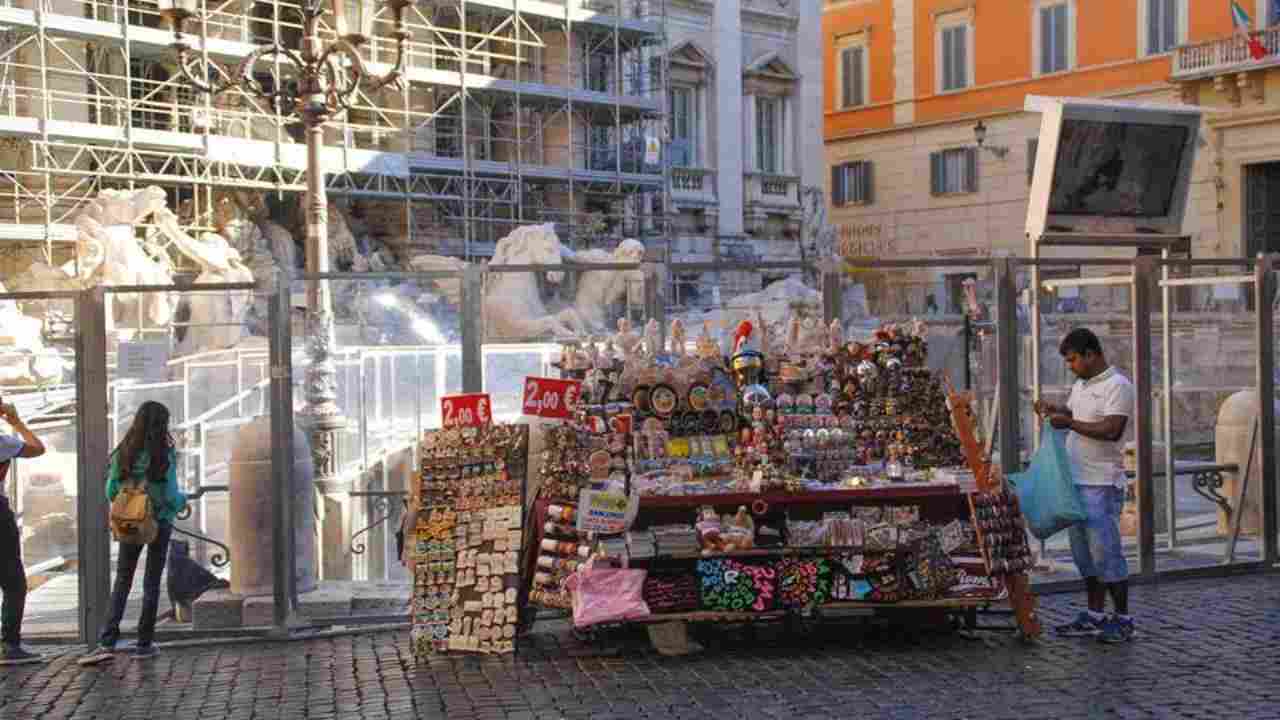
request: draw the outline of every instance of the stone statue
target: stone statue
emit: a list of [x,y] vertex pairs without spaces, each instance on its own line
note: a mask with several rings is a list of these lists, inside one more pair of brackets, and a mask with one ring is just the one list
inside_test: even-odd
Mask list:
[[[15,300],[0,300],[0,386],[24,385],[28,386],[61,380],[64,370],[69,366],[59,355],[46,347],[41,334],[43,323],[40,319],[23,314]],[[7,291],[0,283],[0,294]]]
[[813,260],[818,261],[835,257],[836,229],[827,223],[827,201],[823,188],[815,186],[805,186],[801,193],[801,200],[804,235],[802,242],[806,248],[812,250]]
[[660,328],[656,319],[651,318],[646,324],[644,334],[644,343],[646,355],[655,356],[662,352],[662,347],[660,337]]
[[[86,204],[75,220],[77,231],[76,259],[64,266],[69,275],[75,276],[83,288],[98,285],[167,285],[173,283],[172,265],[168,257],[150,252],[135,235],[135,225],[159,210],[167,211],[165,192],[155,185],[139,190],[102,190],[96,198]],[[130,295],[107,295],[107,324],[109,332],[118,319],[132,326],[163,327],[171,322],[177,301],[168,293],[143,293]]]
[[[439,271],[460,273],[467,267],[467,263],[456,258],[444,256],[427,254],[413,257],[409,263],[411,270],[418,272],[428,272]],[[454,278],[439,279],[431,281],[435,289],[450,303],[455,306],[461,306],[461,276]]]
[[[485,334],[490,339],[512,339],[548,336],[559,337],[579,335],[587,332],[587,325],[572,306],[551,314],[543,304],[534,274],[526,272],[497,272],[488,274],[483,307]],[[551,224],[518,227],[497,243],[491,265],[562,265],[564,252]],[[564,272],[549,271],[546,275],[548,282],[560,283]]]
[[[580,317],[594,330],[607,327],[605,312],[607,308],[626,296],[629,287],[643,287],[644,275],[642,269],[618,271],[606,270],[585,272],[580,276],[574,307]],[[577,263],[605,263],[618,264],[643,262],[646,247],[635,239],[626,239],[611,253],[596,249],[577,251],[572,258]],[[632,298],[638,302],[640,298]]]

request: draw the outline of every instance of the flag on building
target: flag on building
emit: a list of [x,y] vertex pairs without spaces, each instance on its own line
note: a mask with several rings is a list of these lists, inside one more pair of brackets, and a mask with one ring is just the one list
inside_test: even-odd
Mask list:
[[1239,4],[1236,0],[1231,0],[1230,7],[1235,30],[1246,38],[1250,55],[1255,60],[1260,60],[1268,54],[1266,49],[1252,32],[1252,20],[1248,14]]

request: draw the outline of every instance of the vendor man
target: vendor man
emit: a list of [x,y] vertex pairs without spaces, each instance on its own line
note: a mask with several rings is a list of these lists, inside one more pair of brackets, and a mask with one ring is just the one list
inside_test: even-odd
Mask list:
[[[1128,605],[1128,568],[1121,541],[1118,521],[1124,505],[1127,482],[1123,464],[1123,437],[1136,400],[1131,382],[1107,363],[1098,337],[1088,329],[1078,328],[1065,335],[1059,350],[1071,372],[1077,377],[1065,407],[1042,402],[1036,404],[1036,412],[1049,420],[1054,428],[1068,430],[1066,447],[1074,479],[1086,511],[1087,521],[1068,529],[1073,560],[1086,583],[1088,606],[1072,622],[1055,628],[1058,635],[1069,637],[1091,636],[1112,644],[1131,641],[1136,633]],[[1106,595],[1111,595],[1113,614],[1105,614]]]

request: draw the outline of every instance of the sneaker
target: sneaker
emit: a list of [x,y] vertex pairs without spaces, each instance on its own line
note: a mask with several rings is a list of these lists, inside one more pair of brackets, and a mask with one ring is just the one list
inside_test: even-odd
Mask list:
[[1137,632],[1132,618],[1125,619],[1113,614],[1103,624],[1098,638],[1101,642],[1117,644],[1133,640],[1136,636]]
[[158,647],[151,643],[139,644],[133,648],[131,654],[134,659],[147,659],[156,657],[159,653]]
[[1098,636],[1103,630],[1102,622],[1098,621],[1087,611],[1081,611],[1071,623],[1055,627],[1055,634],[1064,637],[1087,637]]
[[104,644],[99,645],[89,653],[82,657],[77,661],[79,665],[84,666],[94,665],[114,659],[115,644]]
[[29,652],[25,650],[19,645],[6,645],[2,653],[0,653],[0,666],[9,666],[40,663],[44,661],[44,657],[38,654]]

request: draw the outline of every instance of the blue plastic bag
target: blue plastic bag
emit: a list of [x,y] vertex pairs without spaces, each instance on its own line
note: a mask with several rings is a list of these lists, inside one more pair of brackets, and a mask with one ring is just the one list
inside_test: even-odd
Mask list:
[[1045,421],[1041,433],[1040,447],[1032,459],[1030,468],[1023,472],[1010,474],[1008,478],[1018,497],[1022,512],[1033,535],[1042,541],[1056,533],[1086,520],[1085,508],[1073,478],[1062,434]]

